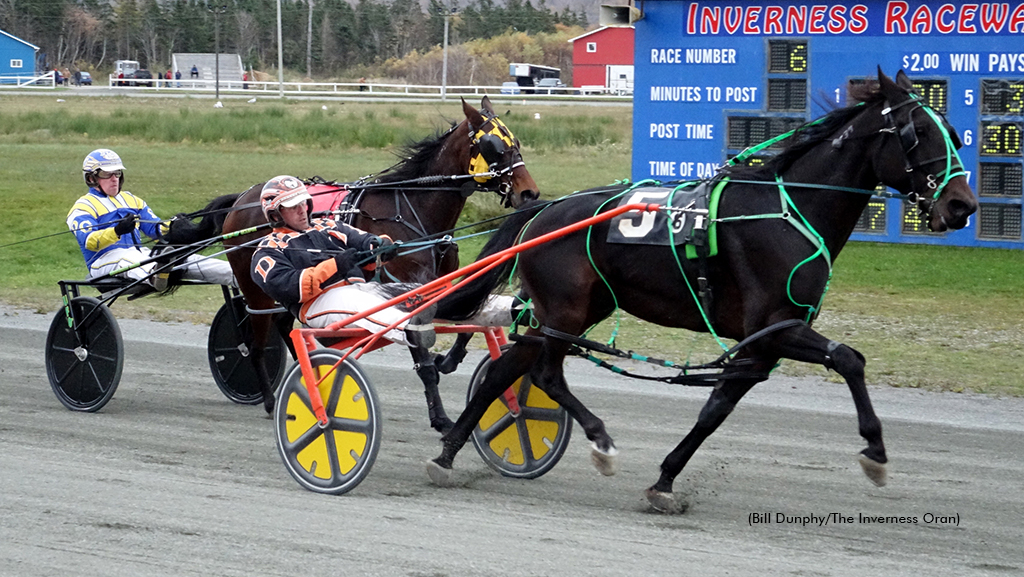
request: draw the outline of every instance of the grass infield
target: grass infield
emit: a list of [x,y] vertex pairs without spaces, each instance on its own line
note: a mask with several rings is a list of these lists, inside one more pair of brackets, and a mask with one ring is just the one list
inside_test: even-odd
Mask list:
[[[317,175],[345,182],[391,166],[401,143],[435,134],[463,116],[458,101],[441,104],[342,104],[308,101],[229,102],[216,111],[207,100],[177,99],[84,98],[61,94],[62,103],[54,96],[0,96],[0,196],[4,201],[0,241],[0,301],[52,315],[60,305],[56,280],[84,277],[84,264],[64,222],[72,202],[85,191],[79,163],[92,148],[107,147],[118,151],[127,166],[125,188],[144,198],[161,217],[196,210],[217,195],[240,191],[278,174]],[[969,248],[850,243],[840,255],[824,310],[815,325],[822,334],[860,350],[868,360],[867,379],[870,384],[1022,396],[1020,344],[1024,319],[1019,292],[1024,282],[1019,251]],[[525,160],[546,199],[624,178],[629,174],[631,114],[628,108],[540,106],[513,103],[495,108],[523,143]],[[622,315],[617,346],[676,361],[704,362],[721,353],[710,337],[659,327]],[[198,287],[167,297],[115,303],[117,317],[209,322],[222,301],[217,287]],[[472,197],[462,222],[469,223],[503,212],[495,198],[479,194]],[[792,375],[827,375],[823,368],[786,361],[777,372]],[[483,241],[478,237],[459,242],[464,263],[475,255]],[[597,341],[609,338],[614,318],[590,333]]]

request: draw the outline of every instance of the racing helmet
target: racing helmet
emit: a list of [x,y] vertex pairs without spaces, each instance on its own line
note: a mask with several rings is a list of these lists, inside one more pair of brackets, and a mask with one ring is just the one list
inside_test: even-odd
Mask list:
[[278,210],[282,207],[293,207],[302,202],[307,202],[307,212],[312,214],[313,206],[312,198],[303,182],[294,176],[282,175],[271,179],[263,186],[260,197],[261,206],[264,214],[269,222],[276,226],[283,224]]
[[93,187],[98,187],[97,175],[100,171],[107,172],[120,172],[118,192],[123,186],[124,178],[123,171],[125,168],[119,155],[109,149],[96,149],[88,154],[84,159],[82,168],[84,178],[88,186]]

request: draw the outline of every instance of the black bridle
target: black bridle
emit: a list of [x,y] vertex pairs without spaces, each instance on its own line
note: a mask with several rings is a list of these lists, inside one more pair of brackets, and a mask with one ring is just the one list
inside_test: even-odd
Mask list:
[[[930,218],[935,204],[948,183],[955,177],[967,175],[957,151],[961,142],[955,132],[947,129],[945,119],[930,107],[916,94],[910,92],[910,98],[896,105],[890,105],[887,101],[881,112],[887,125],[878,132],[895,135],[903,153],[904,165],[907,173],[944,161],[944,167],[937,172],[926,173],[926,181],[931,193],[930,197],[914,189],[914,182],[911,180],[911,190],[907,195],[907,199],[917,205],[923,216]],[[919,144],[913,113],[921,109],[940,131],[945,142],[945,155],[913,161],[912,155]],[[894,111],[905,106],[911,106],[907,113],[908,122],[900,127],[895,118]]]

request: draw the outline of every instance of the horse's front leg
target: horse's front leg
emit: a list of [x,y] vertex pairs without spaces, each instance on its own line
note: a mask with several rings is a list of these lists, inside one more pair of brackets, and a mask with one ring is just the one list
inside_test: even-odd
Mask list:
[[887,459],[883,441],[882,426],[873,409],[864,379],[865,359],[862,354],[848,346],[829,339],[816,332],[810,326],[804,325],[779,332],[769,343],[773,352],[784,358],[823,365],[828,369],[834,370],[845,379],[851,392],[858,416],[859,432],[869,445],[861,452],[859,462],[866,476],[877,486],[884,486],[887,480],[886,467]]
[[449,374],[455,371],[464,359],[467,353],[467,346],[474,333],[459,333],[453,345],[445,355],[436,357],[434,363],[438,370],[443,374]]
[[429,421],[431,427],[442,434],[448,432],[454,426],[454,422],[447,416],[439,391],[439,371],[428,349],[421,347],[414,347],[410,346],[409,349],[412,355],[415,369],[424,386],[424,391],[428,412]]
[[[652,507],[659,511],[669,513],[680,513],[686,509],[686,505],[676,499],[673,493],[674,480],[700,446],[725,420],[731,413],[741,398],[756,384],[765,378],[739,379],[730,379],[728,375],[740,371],[749,371],[750,367],[723,370],[723,380],[719,381],[699,414],[696,424],[684,438],[666,457],[661,465],[661,473],[657,482],[646,491],[645,495]],[[771,363],[761,363],[761,368],[768,368],[775,364]]]
[[273,383],[266,367],[266,349],[272,329],[273,316],[266,314],[257,314],[249,316],[253,333],[253,339],[250,354],[251,360],[256,370],[258,380],[263,397],[264,405],[267,414],[272,414],[275,403]]

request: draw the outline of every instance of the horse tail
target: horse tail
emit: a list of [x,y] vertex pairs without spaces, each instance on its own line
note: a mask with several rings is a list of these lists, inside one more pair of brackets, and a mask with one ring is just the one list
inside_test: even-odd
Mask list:
[[[163,237],[164,242],[175,245],[186,245],[209,239],[222,234],[223,224],[229,211],[242,192],[217,197],[201,210],[191,214],[179,213],[171,220],[170,229]],[[201,217],[197,224],[193,220],[197,214]]]
[[[486,272],[472,281],[461,283],[453,293],[439,301],[436,317],[452,321],[466,320],[476,314],[491,293],[501,285],[509,280],[514,267],[515,259],[510,259]],[[479,260],[509,248],[515,244],[524,226],[544,208],[548,206],[549,202],[534,201],[525,205],[515,212],[509,215],[483,248],[477,258]]]

